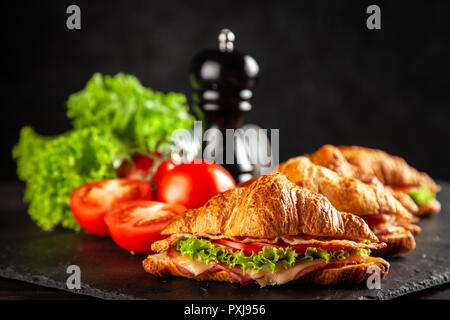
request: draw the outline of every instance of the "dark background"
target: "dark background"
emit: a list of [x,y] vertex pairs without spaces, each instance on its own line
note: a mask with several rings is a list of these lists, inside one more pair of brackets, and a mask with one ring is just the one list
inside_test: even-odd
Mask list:
[[[177,91],[190,95],[188,68],[190,60],[199,50],[216,46],[217,35],[221,28],[228,27],[236,34],[236,48],[255,57],[261,68],[261,80],[254,94],[253,109],[246,117],[246,122],[280,130],[280,160],[313,151],[323,144],[354,144],[380,148],[388,152],[405,157],[410,164],[438,178],[450,180],[449,122],[450,116],[450,82],[449,78],[450,36],[449,27],[450,1],[298,1],[286,2],[238,1],[234,2],[216,1],[73,1],[1,1],[1,17],[3,63],[1,133],[0,180],[16,180],[14,163],[11,159],[11,148],[17,141],[20,127],[31,124],[41,134],[57,134],[71,128],[63,107],[68,95],[81,89],[94,72],[110,74],[121,72],[135,74],[146,86],[165,91]],[[74,3],[81,7],[82,29],[71,31],[66,28],[66,7]],[[377,3],[381,8],[382,29],[371,31],[366,28],[366,7]]]

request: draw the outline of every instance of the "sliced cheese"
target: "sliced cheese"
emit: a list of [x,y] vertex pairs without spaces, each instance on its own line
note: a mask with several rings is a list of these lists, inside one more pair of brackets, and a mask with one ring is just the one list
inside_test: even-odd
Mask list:
[[250,270],[248,272],[251,277],[261,286],[272,285],[279,285],[287,283],[295,279],[296,275],[303,270],[311,266],[321,264],[326,264],[325,260],[321,259],[315,259],[311,261],[303,261],[299,262],[293,266],[286,269],[281,265],[278,265],[276,270],[273,274],[272,271],[268,266],[264,266],[261,271],[257,272]]
[[214,267],[215,263],[212,263],[208,264],[201,260],[197,259],[193,259],[192,260],[190,256],[184,256],[182,255],[178,252],[174,250],[171,254],[172,261],[176,264],[184,268],[194,275],[196,276],[200,274],[213,267]]

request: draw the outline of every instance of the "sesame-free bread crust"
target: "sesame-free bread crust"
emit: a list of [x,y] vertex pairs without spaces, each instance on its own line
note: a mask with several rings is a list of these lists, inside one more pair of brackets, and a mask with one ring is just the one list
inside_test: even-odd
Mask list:
[[279,166],[279,171],[287,176],[289,180],[298,185],[319,193],[325,196],[336,209],[361,216],[383,214],[392,214],[405,221],[412,221],[414,218],[402,204],[398,201],[388,192],[383,187],[364,183],[356,178],[344,176],[324,167],[315,164],[305,156],[299,156],[288,160]]
[[283,174],[275,173],[258,178],[246,188],[234,188],[212,198],[201,208],[189,210],[175,218],[161,233],[167,235],[180,233],[201,234],[218,234],[230,237],[248,237],[270,239],[285,236],[302,234],[312,236],[330,237],[339,239],[360,240],[369,240],[373,242],[379,241],[364,221],[360,217],[335,209],[327,198],[320,194],[298,186],[289,181]]

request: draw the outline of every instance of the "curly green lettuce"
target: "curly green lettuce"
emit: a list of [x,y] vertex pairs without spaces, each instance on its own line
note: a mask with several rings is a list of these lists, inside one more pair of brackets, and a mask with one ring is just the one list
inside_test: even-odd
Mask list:
[[20,179],[26,183],[25,201],[29,202],[29,212],[33,220],[44,230],[52,230],[56,225],[75,230],[81,230],[70,212],[69,203],[70,193],[81,184],[95,180],[107,178],[116,178],[116,169],[122,159],[129,156],[137,149],[143,152],[161,150],[168,146],[171,136],[176,129],[186,129],[192,126],[194,119],[188,112],[185,95],[175,93],[164,93],[144,87],[136,77],[119,73],[115,76],[106,76],[96,73],[87,83],[84,89],[70,96],[67,102],[67,116],[71,118],[74,129],[56,137],[44,137],[39,135],[30,127],[24,127],[21,132],[19,141],[13,150],[13,158],[17,160],[17,172]]
[[433,200],[436,198],[436,194],[432,193],[426,186],[421,186],[420,188],[416,188],[409,191],[409,196],[419,205],[421,205],[425,203]]
[[[192,259],[196,258],[208,263],[213,262],[226,264],[232,268],[238,266],[242,267],[244,275],[248,269],[252,269],[257,272],[261,270],[263,266],[268,265],[274,273],[279,265],[288,268],[292,266],[297,262],[306,260],[311,261],[315,259],[324,259],[327,263],[333,260],[345,260],[352,252],[342,250],[334,251],[330,251],[319,248],[311,247],[307,248],[304,254],[298,254],[290,247],[281,248],[265,247],[257,253],[253,252],[250,256],[245,255],[242,250],[234,252],[225,248],[220,246],[216,246],[208,240],[204,239],[190,238],[177,240],[176,249],[183,255],[188,255]],[[359,253],[370,255],[370,250],[360,249]]]
[[58,226],[78,231],[80,227],[72,215],[69,205],[69,196],[75,188],[89,181],[116,177],[116,165],[122,161],[127,155],[125,146],[106,130],[91,127],[86,129],[76,130],[54,137],[45,137],[38,134],[30,127],[25,127],[21,130],[19,142],[13,149],[13,158],[17,160],[17,172],[20,179],[26,183],[24,200],[29,203],[29,213],[32,219],[44,230],[51,230]]
[[181,94],[171,92],[166,94],[142,86],[136,77],[120,73],[112,77],[96,73],[87,83],[84,89],[70,96],[67,103],[67,116],[73,120],[73,126],[78,129],[92,126],[108,128],[131,149],[137,148],[145,152],[149,151],[160,150],[167,146],[171,136],[176,129],[190,129],[195,119],[189,114],[185,96]]
[[372,252],[370,249],[357,248],[353,250],[353,252],[358,253],[362,255],[366,255],[370,256]]

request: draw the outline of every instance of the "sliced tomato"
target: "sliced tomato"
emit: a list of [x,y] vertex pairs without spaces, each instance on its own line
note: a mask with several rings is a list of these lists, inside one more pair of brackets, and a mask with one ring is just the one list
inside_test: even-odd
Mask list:
[[233,251],[238,251],[242,250],[246,255],[251,255],[253,251],[254,252],[257,253],[262,250],[263,246],[250,244],[246,244],[233,241],[229,240],[221,239],[214,242],[214,243],[218,245],[229,249]]
[[263,248],[261,247],[277,248],[281,248],[285,247],[285,246],[273,244],[261,242],[252,242],[251,245],[260,247]]
[[375,215],[371,215],[363,216],[362,217],[369,227],[373,227],[377,225],[391,221],[395,219],[396,218],[392,215],[384,214],[379,214]]
[[133,201],[117,206],[105,216],[105,221],[112,239],[121,247],[131,252],[142,254],[146,254],[151,252],[151,244],[155,241],[165,238],[166,236],[160,234],[163,228],[177,215],[187,210],[184,206],[164,203],[156,201]]
[[401,192],[408,193],[412,190],[410,189],[414,189],[414,187],[408,186],[406,187],[393,187],[393,190]]
[[103,180],[91,182],[80,186],[73,191],[70,197],[70,206],[74,216],[78,223],[82,226],[84,230],[95,235],[104,236],[108,235],[108,229],[104,221],[104,217],[107,211],[121,203],[134,200],[150,200],[152,195],[151,192],[151,186],[147,183],[143,181],[130,179],[117,179],[115,180]]
[[284,248],[289,247],[293,249],[296,253],[301,254],[306,252],[307,248],[314,247],[320,248],[324,250],[333,251],[344,250],[348,250],[348,248],[337,246],[311,245],[312,244],[302,245],[292,245],[286,244],[282,245],[266,243],[262,242],[256,242],[246,243],[246,244],[228,240],[221,239],[214,242],[216,244],[230,249],[233,251],[238,251],[242,250],[246,255],[251,255],[252,251],[253,252],[257,253],[263,249],[263,247],[276,248]]

